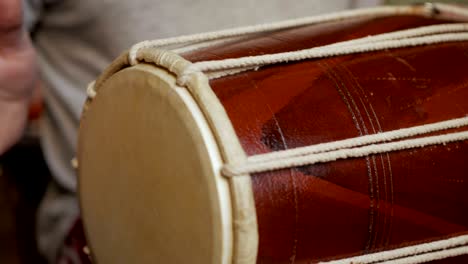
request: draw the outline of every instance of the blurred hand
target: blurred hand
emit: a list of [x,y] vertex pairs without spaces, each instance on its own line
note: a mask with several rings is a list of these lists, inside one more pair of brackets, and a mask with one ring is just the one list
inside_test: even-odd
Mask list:
[[34,88],[38,83],[38,76],[35,53],[31,42],[22,22],[22,7],[21,0],[0,0],[0,156],[21,137],[26,126],[29,102]]

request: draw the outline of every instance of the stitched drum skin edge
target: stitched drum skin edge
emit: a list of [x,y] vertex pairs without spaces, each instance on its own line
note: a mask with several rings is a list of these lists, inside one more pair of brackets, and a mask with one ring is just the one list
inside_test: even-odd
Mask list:
[[[229,179],[229,187],[231,194],[233,233],[232,263],[239,264],[255,263],[257,255],[258,241],[258,236],[256,214],[250,175],[244,175]],[[247,157],[240,144],[239,140],[223,107],[209,85],[209,81],[206,75],[202,73],[198,73],[191,76],[186,86],[195,101],[202,111],[211,129],[219,148],[224,163],[242,163],[246,161]],[[128,52],[124,52],[108,67],[96,81],[94,85],[94,91],[99,94],[99,89],[105,82],[109,78],[117,72],[129,66]],[[180,71],[185,66],[191,63],[186,60],[175,53],[165,52],[165,62],[171,65],[180,65]],[[162,51],[155,48],[145,49],[141,56],[145,58],[150,58]],[[82,120],[86,119],[86,111],[92,104],[92,98],[88,98],[83,108]],[[172,72],[177,71],[177,68],[165,67],[165,65],[157,65]]]

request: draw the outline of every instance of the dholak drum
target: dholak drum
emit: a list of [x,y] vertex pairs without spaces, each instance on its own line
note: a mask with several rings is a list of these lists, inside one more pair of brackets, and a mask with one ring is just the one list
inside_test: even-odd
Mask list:
[[468,263],[468,23],[468,11],[460,7],[440,4],[363,9],[263,25],[140,43],[118,58],[89,88],[80,130],[78,162],[81,207],[87,238],[95,263],[420,263]]

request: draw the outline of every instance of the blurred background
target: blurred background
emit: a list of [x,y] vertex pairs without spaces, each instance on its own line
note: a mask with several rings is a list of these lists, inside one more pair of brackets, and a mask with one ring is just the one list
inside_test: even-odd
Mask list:
[[[7,153],[0,157],[0,263],[5,264],[28,264],[30,263],[41,264],[45,262],[36,251],[35,230],[36,214],[39,203],[45,191],[47,184],[50,179],[50,174],[44,161],[36,134],[35,124],[38,113],[32,113],[32,121],[30,127],[23,140]],[[424,2],[426,1],[396,0],[385,0],[385,4],[403,4]],[[456,0],[448,1],[440,0],[439,2],[468,4],[468,0]]]
[[387,4],[392,4],[396,5],[403,4],[421,3],[430,2],[449,3],[454,3],[467,4],[468,2],[468,0],[442,0],[434,1],[408,0],[385,0],[387,1],[383,1]]
[[34,263],[41,264],[45,262],[37,252],[36,247],[35,235],[36,213],[39,203],[45,191],[50,175],[43,159],[38,140],[34,135],[27,135],[23,140],[7,153],[0,158],[0,263],[5,264],[13,264]]

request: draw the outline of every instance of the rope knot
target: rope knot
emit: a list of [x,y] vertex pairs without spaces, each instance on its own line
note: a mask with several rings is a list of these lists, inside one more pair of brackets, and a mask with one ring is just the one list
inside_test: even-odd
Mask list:
[[89,99],[91,99],[95,98],[95,97],[97,93],[95,89],[95,81],[93,81],[89,83],[86,90],[87,95]]
[[195,75],[197,73],[201,71],[199,69],[198,71],[196,64],[188,64],[181,70],[179,76],[178,74],[177,83],[178,85],[183,87],[187,86],[188,83],[191,77]]
[[229,178],[230,178],[241,175],[244,173],[240,170],[239,171],[240,166],[237,166],[233,164],[225,164],[221,169],[221,174],[226,177]]
[[134,65],[138,64],[138,54],[141,49],[151,47],[153,46],[152,41],[146,40],[145,40],[134,45],[130,48],[128,56],[130,65],[134,66]]
[[427,16],[432,17],[433,17],[440,14],[440,10],[438,8],[436,4],[429,2],[425,3],[424,4],[424,8],[427,15]]

